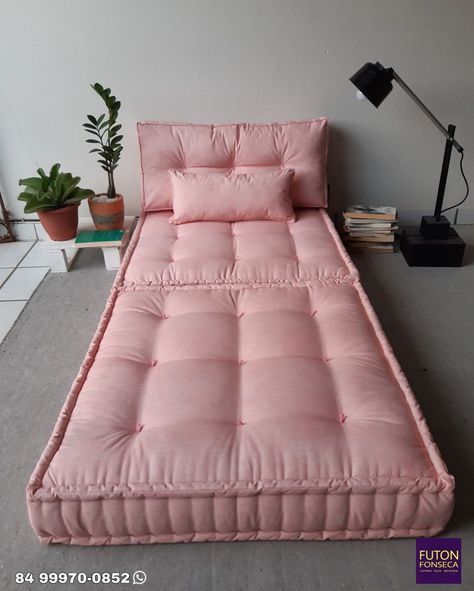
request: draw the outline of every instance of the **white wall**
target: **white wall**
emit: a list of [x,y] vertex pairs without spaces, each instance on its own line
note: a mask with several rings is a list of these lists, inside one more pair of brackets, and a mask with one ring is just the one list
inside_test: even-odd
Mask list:
[[[474,74],[474,3],[470,0],[223,0],[2,0],[0,7],[0,185],[14,215],[23,215],[17,199],[19,177],[32,175],[37,166],[48,167],[56,161],[83,178],[83,185],[103,192],[106,178],[89,151],[81,125],[87,113],[101,113],[102,106],[88,84],[97,80],[111,87],[124,106],[120,114],[126,138],[123,159],[117,173],[117,188],[126,195],[128,214],[138,212],[140,185],[138,148],[134,122],[147,119],[200,122],[275,121],[327,115],[331,121],[330,178],[334,203],[365,202],[394,204],[405,210],[431,209],[434,204],[444,142],[442,136],[398,87],[378,110],[356,100],[348,77],[366,61],[379,60],[387,67],[392,65],[443,121],[458,124],[458,140],[466,147],[466,169],[473,182],[474,134],[473,108]],[[446,199],[455,202],[463,191],[455,152]]]

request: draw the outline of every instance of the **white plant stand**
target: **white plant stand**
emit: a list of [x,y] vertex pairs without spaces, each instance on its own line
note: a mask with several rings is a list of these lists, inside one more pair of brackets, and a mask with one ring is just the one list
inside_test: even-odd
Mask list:
[[[123,247],[103,247],[101,249],[103,254],[105,266],[107,270],[117,270],[120,266],[122,258],[123,251]],[[125,241],[129,238],[126,234],[123,241]]]
[[74,240],[64,241],[52,241],[48,239],[39,241],[37,248],[43,250],[48,253],[48,258],[52,273],[68,272],[78,253],[78,249],[75,248],[74,244]]
[[[72,265],[80,249],[75,246],[75,238],[67,241],[54,241],[47,239],[38,241],[38,247],[48,253],[52,273],[59,273],[68,272]],[[100,247],[103,254],[105,266],[106,270],[118,270],[121,263],[122,255],[124,251],[135,225],[133,217],[125,220],[125,226],[126,232],[121,246],[117,247]],[[95,229],[90,220],[80,220],[78,231],[93,230]]]
[[[75,247],[75,239],[67,241],[52,241],[48,240],[40,241],[38,248],[47,251],[52,273],[57,273],[68,272],[72,265],[80,249]],[[117,270],[121,262],[121,253],[122,247],[101,247],[105,264],[106,270]]]

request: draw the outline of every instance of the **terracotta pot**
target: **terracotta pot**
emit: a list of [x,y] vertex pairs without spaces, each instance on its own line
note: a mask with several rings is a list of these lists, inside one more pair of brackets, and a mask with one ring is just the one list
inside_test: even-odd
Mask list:
[[96,200],[96,197],[102,197],[106,194],[99,194],[88,199],[89,207],[94,224],[98,230],[105,230],[122,229],[124,221],[124,203],[123,196],[118,193],[116,199]]
[[76,237],[78,225],[78,203],[62,208],[42,211],[38,211],[39,218],[50,239],[54,241],[60,241],[69,240]]

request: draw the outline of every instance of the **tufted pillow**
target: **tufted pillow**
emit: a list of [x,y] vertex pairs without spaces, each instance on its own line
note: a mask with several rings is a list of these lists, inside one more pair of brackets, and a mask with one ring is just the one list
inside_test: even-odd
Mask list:
[[243,173],[209,174],[184,173],[174,170],[169,171],[173,189],[173,205],[174,215],[169,219],[170,223],[178,224],[197,221],[218,221],[229,222],[257,220],[294,221],[294,212],[290,196],[290,189],[294,174],[293,169],[284,169],[279,171],[249,174]]
[[184,172],[207,173],[226,173],[232,171],[239,173],[249,173],[279,170],[283,167],[293,169],[295,174],[291,189],[291,197],[294,206],[307,207],[327,207],[327,180],[326,171],[327,149],[327,118],[306,121],[283,123],[259,124],[199,125],[187,124],[166,124],[155,122],[138,123],[142,173],[142,199],[144,211],[172,210],[172,188],[168,169],[174,169]]

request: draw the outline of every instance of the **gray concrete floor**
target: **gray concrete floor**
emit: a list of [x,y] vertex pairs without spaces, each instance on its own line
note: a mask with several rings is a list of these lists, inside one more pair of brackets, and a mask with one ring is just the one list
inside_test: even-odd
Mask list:
[[[133,588],[127,585],[16,585],[15,572],[31,572],[37,577],[40,572],[132,572],[139,569],[148,573],[147,584],[133,589],[246,591],[367,590],[415,590],[415,539],[404,539],[383,541],[206,543],[150,546],[95,547],[43,546],[38,543],[28,523],[24,490],[30,474],[50,434],[66,394],[83,358],[102,311],[113,280],[113,274],[104,270],[101,253],[84,251],[71,273],[47,276],[0,349],[0,419],[1,423],[0,488],[0,589],[91,589]],[[473,379],[474,375],[473,340],[474,247],[469,247],[465,267],[458,269],[409,269],[401,255],[358,255],[354,257],[367,291],[423,409],[438,445],[457,482],[455,514],[444,535],[463,539],[463,585],[448,588],[474,589],[474,482]],[[474,244],[473,226],[460,228],[460,232],[470,244]],[[439,590],[442,585],[422,587]]]

